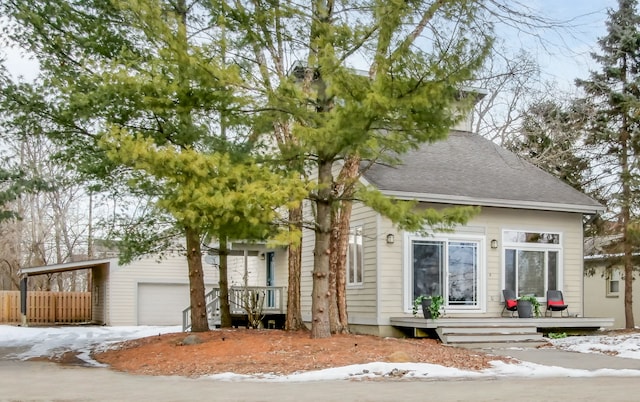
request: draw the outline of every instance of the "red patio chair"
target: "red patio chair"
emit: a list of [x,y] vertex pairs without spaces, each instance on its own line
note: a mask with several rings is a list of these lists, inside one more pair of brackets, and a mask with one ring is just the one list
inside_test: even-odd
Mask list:
[[558,290],[547,290],[547,301],[545,315],[546,317],[548,314],[552,317],[554,311],[561,311],[561,317],[563,316],[563,312],[566,312],[567,317],[569,316],[568,305],[564,301],[563,295],[562,291]]
[[517,299],[515,295],[515,291],[507,289],[504,289],[502,292],[504,300],[504,306],[502,311],[501,316],[504,316],[504,313],[507,311],[511,312],[511,316],[512,318],[517,310]]

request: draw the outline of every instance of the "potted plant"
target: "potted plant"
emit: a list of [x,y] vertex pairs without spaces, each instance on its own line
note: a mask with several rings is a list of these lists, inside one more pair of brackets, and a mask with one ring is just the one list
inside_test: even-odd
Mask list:
[[522,296],[517,299],[517,309],[519,318],[526,318],[539,317],[541,316],[540,309],[540,305],[536,297],[531,295]]
[[440,309],[444,302],[443,296],[430,296],[420,295],[414,300],[412,312],[415,317],[418,311],[421,306],[423,313],[425,319],[438,319],[441,315]]

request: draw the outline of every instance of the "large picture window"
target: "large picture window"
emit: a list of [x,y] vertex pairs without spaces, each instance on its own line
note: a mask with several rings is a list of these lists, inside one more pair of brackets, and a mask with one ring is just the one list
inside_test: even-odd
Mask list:
[[560,289],[561,285],[560,281],[561,275],[560,257],[562,249],[560,239],[560,234],[556,233],[527,232],[522,231],[505,231],[503,235],[504,253],[504,288],[513,289],[518,297],[525,295],[533,295],[537,297],[546,297],[546,291]]
[[411,250],[413,293],[413,299],[421,295],[432,296],[439,295],[444,298],[445,308],[478,308],[480,304],[479,296],[480,260],[479,254],[480,248],[480,241],[472,240],[457,240],[450,239],[440,240],[416,239],[411,240]]
[[364,267],[363,260],[363,226],[356,226],[351,228],[349,235],[349,241],[347,257],[348,270],[347,285],[361,285],[363,282],[363,271]]

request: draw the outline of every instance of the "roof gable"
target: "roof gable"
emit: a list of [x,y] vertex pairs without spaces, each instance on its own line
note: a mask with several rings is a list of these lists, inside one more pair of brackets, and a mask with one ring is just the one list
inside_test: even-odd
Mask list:
[[403,162],[397,166],[373,165],[364,175],[365,179],[384,193],[402,199],[416,199],[421,201],[470,205],[475,205],[590,213],[596,213],[605,209],[598,202],[546,172],[538,168],[509,151],[477,134],[453,130],[445,140],[427,144],[402,156]]

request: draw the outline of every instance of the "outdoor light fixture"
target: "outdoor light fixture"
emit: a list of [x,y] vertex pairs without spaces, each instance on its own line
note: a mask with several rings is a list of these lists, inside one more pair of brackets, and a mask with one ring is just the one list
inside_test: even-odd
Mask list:
[[492,239],[490,244],[492,249],[497,249],[498,247],[498,241],[496,239]]
[[389,234],[386,236],[386,240],[387,244],[394,244],[395,240],[394,236],[393,234]]
[[259,253],[259,256],[260,260],[265,260],[265,253]]

